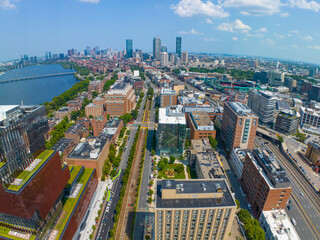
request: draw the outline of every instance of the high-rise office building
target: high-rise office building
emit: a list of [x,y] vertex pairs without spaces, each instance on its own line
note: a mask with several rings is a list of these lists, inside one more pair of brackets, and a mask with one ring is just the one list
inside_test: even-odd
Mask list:
[[88,45],[84,51],[84,54],[87,56],[91,54],[90,49],[90,48]]
[[168,239],[199,239],[204,240],[219,239],[223,240],[227,239],[233,222],[237,206],[234,198],[225,179],[194,179],[192,180],[165,180],[157,181],[156,195],[155,218],[155,239],[161,240]]
[[253,112],[259,116],[259,121],[263,124],[272,124],[274,121],[274,117],[276,106],[276,102],[277,98],[276,97],[272,92],[268,91],[262,91],[252,90],[249,92],[248,103],[249,108],[251,108]]
[[280,72],[276,71],[274,72],[270,72],[268,73],[269,83],[272,86],[284,86],[285,73]]
[[127,39],[126,42],[126,48],[127,56],[128,58],[132,58],[133,56],[133,43],[132,39]]
[[13,178],[14,173],[30,163],[38,153],[45,149],[45,140],[44,135],[48,132],[49,128],[47,119],[45,106],[40,106],[22,107],[15,105],[4,105],[0,107],[0,167],[1,165],[0,177],[4,182],[9,183],[13,182],[14,176]]
[[160,60],[161,46],[161,39],[159,37],[155,37],[153,40],[153,58],[157,60]]
[[48,52],[45,52],[45,58],[47,61],[49,57],[48,56]]
[[319,102],[320,102],[320,85],[312,85],[311,88],[311,90],[309,94],[309,98],[310,102],[312,100]]
[[180,37],[176,37],[176,54],[179,55],[177,56],[181,58],[181,50],[182,38]]
[[306,127],[311,126],[318,128],[320,128],[320,104],[316,103],[313,107],[300,107],[300,111],[301,119],[300,123],[301,127],[304,127],[304,124]]
[[256,216],[259,216],[262,211],[267,211],[271,210],[284,209],[290,196],[292,190],[290,182],[283,167],[280,164],[272,152],[266,149],[255,149],[251,152],[247,152],[244,163],[241,177],[243,188],[247,195],[248,200],[252,207],[252,209]]
[[188,63],[188,52],[182,52],[181,55],[181,63],[186,64]]
[[161,54],[160,63],[162,67],[166,67],[168,64],[168,53],[166,52],[161,52]]
[[167,52],[167,47],[164,43],[161,48],[161,52]]
[[228,102],[224,104],[224,108],[222,124],[221,129],[222,133],[221,135],[225,142],[227,149],[231,151],[233,148],[248,149],[253,149],[256,132],[258,125],[258,117],[254,114],[250,108],[244,104],[239,102]]
[[159,155],[180,157],[183,153],[185,145],[186,131],[186,122],[185,115],[182,111],[182,105],[177,106],[172,106],[165,108],[159,108],[159,121],[157,133],[157,151]]
[[53,58],[52,57],[52,53],[50,51],[48,55],[49,59]]

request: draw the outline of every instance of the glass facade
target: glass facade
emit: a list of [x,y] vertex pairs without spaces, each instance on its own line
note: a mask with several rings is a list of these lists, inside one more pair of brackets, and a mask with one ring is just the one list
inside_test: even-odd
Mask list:
[[158,154],[163,155],[179,157],[183,154],[185,142],[186,134],[186,124],[159,124],[158,127],[157,135],[157,140]]
[[181,41],[182,41],[181,37],[176,37],[176,54],[179,55],[177,56],[181,58]]
[[153,58],[157,60],[160,60],[161,46],[161,41],[159,37],[157,37],[153,39]]
[[126,47],[127,57],[129,58],[133,57],[133,41],[131,39],[127,39],[126,42]]
[[20,113],[19,118],[5,119],[5,121],[0,122],[0,162],[4,163],[3,167],[0,170],[0,176],[6,183],[10,183],[12,180],[12,175],[17,171],[21,171],[25,169],[39,152],[45,148],[45,139],[44,135],[48,132],[49,128],[47,119],[45,106],[34,106],[30,107],[21,107],[19,110]]

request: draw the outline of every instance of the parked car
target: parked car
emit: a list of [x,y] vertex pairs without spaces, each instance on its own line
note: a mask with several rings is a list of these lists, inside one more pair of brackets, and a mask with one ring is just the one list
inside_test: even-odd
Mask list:
[[293,225],[296,225],[297,224],[295,219],[293,218],[292,217],[291,221]]
[[289,204],[287,207],[290,212],[291,210],[291,206]]
[[248,203],[248,209],[251,210],[252,208],[251,204]]

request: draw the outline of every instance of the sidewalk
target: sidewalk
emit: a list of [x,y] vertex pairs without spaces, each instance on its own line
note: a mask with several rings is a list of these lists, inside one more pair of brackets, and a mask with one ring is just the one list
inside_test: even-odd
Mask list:
[[92,204],[88,209],[90,212],[86,221],[86,225],[84,230],[80,231],[81,236],[79,240],[88,240],[90,239],[90,235],[93,231],[92,226],[96,224],[95,219],[98,215],[98,211],[100,208],[100,204],[103,203],[103,197],[107,188],[108,187],[112,188],[112,182],[109,178],[107,181],[103,182],[99,182],[99,183],[96,190]]

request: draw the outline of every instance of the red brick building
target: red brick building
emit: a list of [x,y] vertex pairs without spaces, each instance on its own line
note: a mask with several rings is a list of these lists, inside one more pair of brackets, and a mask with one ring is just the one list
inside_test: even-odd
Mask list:
[[242,186],[252,207],[254,213],[258,217],[262,211],[267,211],[271,210],[284,209],[292,191],[291,184],[284,170],[275,157],[270,151],[258,149],[255,149],[251,152],[247,152],[244,163],[241,178]]
[[89,82],[88,91],[89,93],[93,91],[95,91],[100,94],[101,93],[103,92],[104,82],[99,80],[100,81],[93,81]]
[[207,138],[210,136],[214,138],[214,140],[216,136],[216,132],[214,126],[214,125],[207,112],[196,111],[189,114],[188,113],[187,122],[188,126],[190,129],[190,138],[193,139],[202,139]]
[[177,94],[175,90],[170,89],[166,88],[162,88],[161,90],[160,97],[160,107],[162,108],[166,108],[168,106],[177,105]]
[[243,104],[238,102],[228,102],[224,104],[224,108],[222,121],[221,132],[221,136],[225,142],[227,150],[231,150],[234,148],[249,149],[253,149],[256,132],[258,125],[258,117],[254,114],[250,108]]
[[98,116],[100,117],[96,117],[92,119],[91,124],[93,132],[93,136],[98,137],[101,132],[107,122],[107,117],[103,116]]

